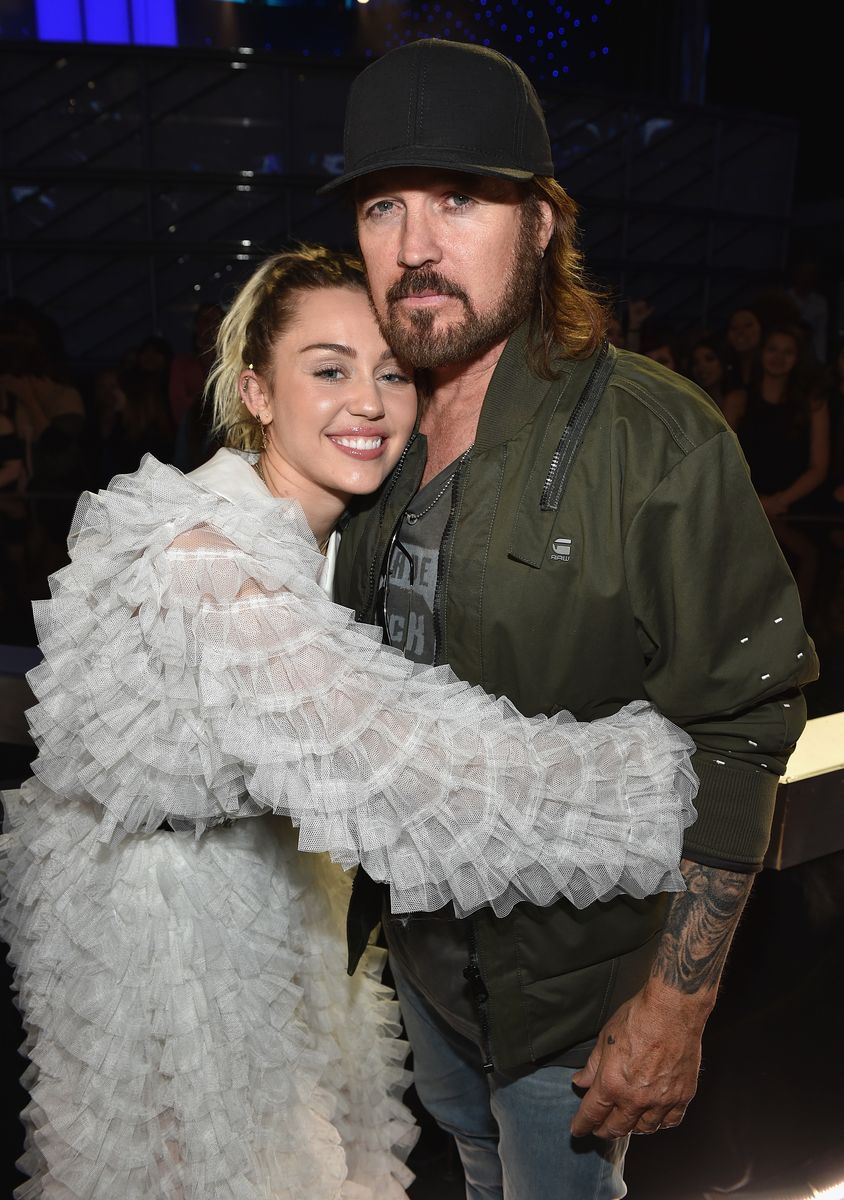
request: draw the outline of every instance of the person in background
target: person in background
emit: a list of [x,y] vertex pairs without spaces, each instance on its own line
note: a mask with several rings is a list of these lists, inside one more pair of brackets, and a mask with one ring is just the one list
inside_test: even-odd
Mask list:
[[725,383],[727,376],[727,368],[724,354],[719,342],[710,335],[699,339],[693,343],[689,356],[689,372],[691,377],[710,397],[723,412],[727,394]]
[[168,342],[160,336],[150,336],[128,358],[116,377],[107,371],[98,382],[100,451],[101,455],[100,477],[104,484],[115,474],[134,470],[145,452],[150,452],[162,461],[172,461],[174,447],[174,432],[169,400],[169,370],[172,353]]
[[[22,441],[16,432],[14,422],[10,414],[0,407],[0,493],[19,493],[24,490],[27,478],[24,460],[25,449]],[[7,402],[7,397],[0,395],[0,406]]]
[[618,348],[625,348],[625,336],[623,323],[617,311],[612,311],[608,317],[607,336],[609,343]]
[[680,355],[673,329],[669,327],[663,322],[651,318],[642,325],[639,346],[639,352],[643,355],[675,372],[680,372]]
[[801,331],[791,326],[770,328],[762,341],[759,359],[746,392],[733,391],[725,402],[724,416],[737,434],[749,466],[754,487],[769,519],[785,516],[796,507],[803,508],[826,480],[830,461],[830,422],[829,405]]
[[50,345],[41,323],[26,308],[22,313],[7,305],[0,307],[0,392],[4,396],[3,410],[13,423],[16,434],[23,444],[24,463],[29,482],[34,487],[49,490],[73,485],[76,481],[81,436],[86,416],[80,392],[63,378],[63,373],[50,353]]
[[628,301],[626,313],[626,318],[624,348],[637,352],[641,352],[641,339],[643,330],[656,313],[654,307],[646,298],[638,297]]
[[753,369],[757,361],[763,330],[761,321],[755,310],[750,307],[741,307],[734,310],[728,318],[725,337],[727,374],[725,386],[727,390],[740,389],[748,387]]
[[607,336],[610,343],[620,349],[639,351],[642,331],[646,326],[648,319],[653,316],[654,310],[648,301],[642,298],[628,300],[626,305],[619,305],[608,314]]
[[211,303],[198,305],[194,318],[191,351],[175,353],[170,366],[169,388],[170,404],[175,430],[174,464],[183,470],[189,470],[198,465],[209,456],[213,443],[208,415],[203,406],[203,393],[209,372],[213,364],[215,339],[224,314],[221,306]]
[[13,393],[0,387],[0,627],[3,631],[0,640],[11,643],[17,640],[16,626],[18,614],[26,605],[22,565],[26,530],[27,508],[23,497],[28,481],[26,465],[27,448],[17,429],[15,418],[16,401]]
[[817,261],[808,254],[797,258],[792,267],[790,274],[790,285],[786,290],[787,294],[795,303],[799,311],[801,321],[807,333],[807,337],[817,362],[822,363],[827,362],[829,305],[827,300],[818,287],[819,274]]

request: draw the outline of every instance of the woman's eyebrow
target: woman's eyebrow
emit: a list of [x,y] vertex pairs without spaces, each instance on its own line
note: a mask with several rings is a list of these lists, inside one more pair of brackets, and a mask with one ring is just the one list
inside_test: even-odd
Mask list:
[[300,349],[299,353],[304,353],[310,350],[317,349],[326,350],[353,358],[357,357],[357,351],[352,347],[336,343],[312,343]]
[[[357,358],[357,351],[352,347],[337,343],[312,343],[300,349],[299,354],[315,349],[324,350],[337,353],[353,358]],[[394,353],[388,346],[384,350],[377,361],[381,362],[395,357]]]

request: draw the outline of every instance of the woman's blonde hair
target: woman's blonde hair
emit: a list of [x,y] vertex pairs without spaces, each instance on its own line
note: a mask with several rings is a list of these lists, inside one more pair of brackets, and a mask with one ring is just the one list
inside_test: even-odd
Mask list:
[[212,405],[212,432],[225,446],[246,450],[260,450],[262,445],[261,427],[243,403],[239,388],[240,375],[247,368],[267,377],[271,370],[273,347],[295,312],[299,293],[327,288],[349,288],[366,292],[366,280],[361,262],[351,255],[315,245],[301,245],[295,249],[279,253],[266,260],[242,286],[221,324],[216,338],[216,358],[205,385],[205,397]]
[[533,369],[542,377],[554,378],[553,361],[558,357],[586,358],[598,348],[606,334],[609,320],[607,296],[584,276],[583,256],[578,246],[577,205],[554,178],[537,176],[528,184],[525,202],[528,218],[538,222],[538,205],[542,200],[550,206],[553,216],[553,232],[543,258],[540,274],[540,290],[533,314],[531,343],[529,352]]

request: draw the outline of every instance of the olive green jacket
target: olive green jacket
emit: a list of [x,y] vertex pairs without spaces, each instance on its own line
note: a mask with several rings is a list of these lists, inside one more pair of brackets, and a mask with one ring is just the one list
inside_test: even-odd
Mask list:
[[[767,844],[778,778],[806,721],[800,687],[817,676],[817,658],[803,625],[797,589],[753,490],[736,439],[711,401],[689,381],[641,356],[609,348],[614,360],[610,380],[588,427],[557,511],[546,504],[555,451],[594,362],[561,361],[559,378],[552,383],[534,376],[525,359],[526,330],[513,334],[497,365],[483,405],[472,455],[461,474],[441,553],[435,612],[437,661],[531,715],[569,709],[580,721],[603,717],[635,699],[647,698],[695,739],[699,819],[687,832],[684,853],[689,859],[734,870],[759,870]],[[475,973],[489,1062],[506,1070],[560,1052],[597,1034],[605,1018],[646,979],[668,904],[666,896],[639,901],[624,896],[579,911],[563,900],[543,910],[523,903],[503,920],[484,910],[472,917],[469,980]],[[418,488],[425,461],[425,438],[416,434],[381,494],[363,501],[341,537],[335,596],[363,620],[378,623],[381,585],[391,536]],[[377,915],[366,878],[358,875],[350,913],[350,950],[353,964]]]

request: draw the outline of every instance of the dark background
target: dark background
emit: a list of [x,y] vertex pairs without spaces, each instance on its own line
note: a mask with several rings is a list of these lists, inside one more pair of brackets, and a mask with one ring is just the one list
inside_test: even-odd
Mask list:
[[[831,319],[831,340],[844,331],[844,185],[840,130],[842,20],[838,4],[773,5],[735,0],[594,0],[590,3],[348,3],[343,0],[274,5],[213,0],[161,0],[174,13],[173,36],[162,45],[140,19],[144,0],[95,0],[125,15],[126,44],[38,42],[39,0],[0,0],[0,295],[23,295],[46,310],[63,332],[79,388],[153,331],[185,350],[197,301],[225,301],[262,256],[298,238],[351,245],[350,215],[339,202],[314,197],[319,181],[340,170],[343,105],[349,82],[370,59],[405,40],[433,35],[486,42],[517,59],[535,81],[547,109],[559,177],[582,207],[584,244],[591,269],[623,302],[643,295],[687,327],[719,327],[733,307],[786,280],[791,260],[807,250],[816,257]],[[844,1178],[841,999],[844,976],[842,785],[838,778],[826,846],[784,869],[763,871],[738,935],[720,1002],[708,1029],[700,1094],[680,1130],[633,1142],[628,1169],[631,1200],[708,1200],[727,1194],[755,1200],[799,1200]],[[844,710],[844,529],[839,521],[796,524],[817,583],[806,621],[820,649],[824,677],[807,694],[812,717]],[[462,1194],[459,1171],[446,1142],[428,1124],[415,1159],[414,1200],[457,1200]],[[20,1107],[18,1029],[7,1015],[0,1068],[10,1114]],[[55,500],[49,543],[57,567],[74,495]],[[6,1121],[0,1187],[10,1192],[20,1128]],[[27,614],[19,630],[0,630],[0,643],[28,642]],[[0,781],[15,782],[6,759]]]
[[[386,0],[328,0],[278,4],[221,0],[108,0],[108,11],[124,13],[124,46],[80,41],[63,47],[31,40],[48,9],[78,9],[83,37],[85,13],[106,0],[0,0],[0,171],[6,184],[0,226],[5,268],[0,291],[27,295],[62,323],[76,361],[105,365],[131,340],[159,330],[179,348],[187,339],[196,301],[225,299],[258,258],[293,239],[351,243],[351,225],[344,210],[313,198],[319,178],[340,169],[343,101],[349,81],[371,57],[414,37],[436,35],[493,45],[518,60],[533,79],[549,112],[558,175],[583,207],[584,244],[593,271],[622,301],[643,294],[682,323],[716,327],[735,305],[786,279],[791,260],[807,250],[817,258],[834,334],[844,325],[841,290],[844,243],[844,177],[835,122],[840,88],[841,5],[780,6],[719,0],[596,0],[584,3],[460,0],[407,4]],[[157,35],[136,16],[144,6],[173,15],[169,46],[140,45]],[[97,275],[102,310],[79,301],[80,283]],[[120,282],[98,278],[105,255],[124,266]],[[644,136],[648,155],[638,161]]]

